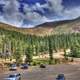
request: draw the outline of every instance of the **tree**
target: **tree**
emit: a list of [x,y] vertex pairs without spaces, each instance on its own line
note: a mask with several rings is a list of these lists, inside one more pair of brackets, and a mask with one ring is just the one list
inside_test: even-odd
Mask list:
[[14,59],[16,59],[16,63],[18,66],[21,62],[22,64],[22,57],[20,56],[22,56],[19,50],[18,51],[17,49],[13,55]]
[[25,62],[31,64],[33,55],[33,52],[31,47],[28,47],[25,53],[26,57],[26,58]]
[[48,39],[49,49],[49,54],[50,58],[49,63],[52,64],[53,60],[53,50],[51,40],[50,36]]
[[68,56],[66,52],[66,49],[64,49],[64,56],[65,60],[68,60]]
[[77,46],[71,47],[71,51],[70,56],[74,58],[74,57],[79,58],[80,58],[80,46],[79,45],[75,45]]

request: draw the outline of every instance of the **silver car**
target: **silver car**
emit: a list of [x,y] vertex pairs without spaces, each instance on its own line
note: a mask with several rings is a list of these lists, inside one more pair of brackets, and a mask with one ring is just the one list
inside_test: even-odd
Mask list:
[[11,71],[13,71],[17,70],[17,65],[16,64],[12,64],[10,68]]
[[21,80],[21,74],[11,74],[11,76],[10,74],[8,78],[5,78],[5,80]]

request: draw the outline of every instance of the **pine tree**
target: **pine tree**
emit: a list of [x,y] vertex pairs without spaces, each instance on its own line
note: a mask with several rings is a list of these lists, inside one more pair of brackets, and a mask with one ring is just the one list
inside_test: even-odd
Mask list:
[[52,38],[48,37],[48,41],[49,47],[49,54],[50,58],[49,63],[52,64],[53,60],[53,50],[52,46],[51,39]]

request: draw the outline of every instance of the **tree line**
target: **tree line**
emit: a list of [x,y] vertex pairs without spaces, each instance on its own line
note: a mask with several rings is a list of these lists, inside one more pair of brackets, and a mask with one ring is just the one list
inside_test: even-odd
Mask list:
[[[67,49],[71,49],[72,55],[73,56],[74,56],[73,52],[76,48],[74,47],[78,47],[79,49],[80,45],[80,33],[66,33],[51,35],[42,36],[28,35],[30,34],[25,35],[19,32],[6,30],[2,29],[0,29],[0,57],[3,58],[11,58],[9,59],[15,58],[18,63],[21,62],[21,57],[24,55],[26,55],[26,59],[25,62],[30,62],[28,63],[32,62],[32,58],[33,56],[37,56],[41,54],[49,54],[50,57],[49,62],[50,60],[50,64],[53,59],[53,55],[54,51],[56,52],[61,49],[63,49],[65,51]],[[79,54],[79,51],[78,52]]]

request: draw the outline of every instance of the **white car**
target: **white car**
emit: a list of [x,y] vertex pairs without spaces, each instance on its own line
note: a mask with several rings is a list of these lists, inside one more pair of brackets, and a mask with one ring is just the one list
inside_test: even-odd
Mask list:
[[3,79],[6,80],[21,80],[21,74],[12,74],[10,75],[8,76],[10,77]]
[[16,64],[12,64],[10,68],[11,71],[17,70],[17,65]]

